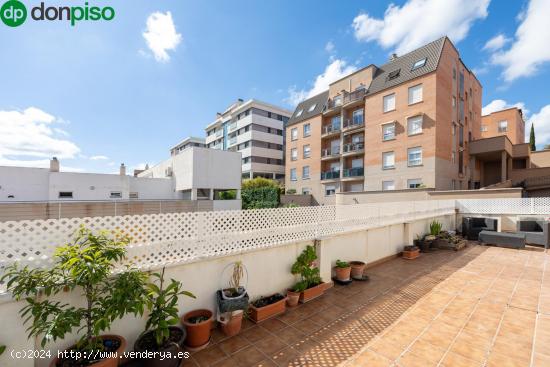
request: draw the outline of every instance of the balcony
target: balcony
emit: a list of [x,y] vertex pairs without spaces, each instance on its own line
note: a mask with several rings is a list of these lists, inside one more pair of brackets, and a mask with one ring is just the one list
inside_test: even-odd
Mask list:
[[336,147],[336,148],[332,149],[334,148],[323,149],[321,152],[321,159],[323,160],[327,160],[337,158],[340,156],[340,147]]
[[343,124],[343,129],[341,130],[346,133],[351,131],[355,131],[361,128],[364,128],[364,121],[361,117],[361,119],[346,119]]
[[216,131],[215,135],[217,139],[218,138],[221,137],[223,134],[223,130],[220,130]]
[[339,180],[340,176],[340,170],[333,170],[331,171],[321,172],[321,180]]
[[364,152],[364,142],[356,142],[358,143],[354,143],[344,144],[343,149],[343,154],[346,155],[359,154]]
[[329,116],[338,114],[341,110],[343,104],[341,95],[336,97],[328,100],[326,109],[323,113],[324,116]]
[[330,125],[324,126],[322,128],[322,138],[335,135],[340,133],[341,129],[339,125],[335,125],[331,124]]
[[231,146],[236,144],[237,142],[237,138],[236,136],[231,138],[228,141],[228,146]]
[[346,179],[356,179],[363,178],[364,176],[364,167],[357,167],[353,168],[343,169],[343,178]]
[[354,107],[359,106],[363,104],[363,100],[366,94],[366,89],[363,88],[350,93],[345,93],[343,99],[343,108],[350,108]]
[[229,132],[230,132],[234,131],[237,127],[237,122],[232,122],[234,123],[229,124],[228,128]]

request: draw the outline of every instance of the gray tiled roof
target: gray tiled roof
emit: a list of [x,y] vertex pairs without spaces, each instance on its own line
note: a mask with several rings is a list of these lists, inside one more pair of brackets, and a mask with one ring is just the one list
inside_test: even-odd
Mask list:
[[[446,37],[443,37],[439,39],[401,56],[396,59],[385,64],[379,67],[368,89],[367,95],[373,94],[421,76],[432,72],[436,70],[439,62],[440,57]],[[426,57],[426,64],[422,67],[412,70],[413,63]],[[392,80],[388,80],[388,73],[400,69],[399,76]]]
[[[442,37],[436,40],[397,58],[377,68],[373,80],[368,88],[367,95],[371,95],[421,76],[432,72],[437,69],[444,44],[448,37]],[[310,118],[323,112],[328,100],[328,90],[298,104],[294,112],[287,125],[288,126]],[[427,59],[425,65],[414,70],[411,70],[414,63],[425,58]],[[399,76],[393,79],[389,80],[388,75],[392,72],[400,69]],[[315,109],[309,113],[308,110],[314,103],[316,105]],[[295,115],[301,110],[303,110],[302,114],[298,117]]]
[[[287,126],[294,124],[312,117],[322,113],[324,109],[328,99],[328,90],[299,103],[290,119],[287,124]],[[313,111],[308,111],[312,105],[316,105]],[[296,114],[301,110],[303,111],[301,115],[297,117]]]

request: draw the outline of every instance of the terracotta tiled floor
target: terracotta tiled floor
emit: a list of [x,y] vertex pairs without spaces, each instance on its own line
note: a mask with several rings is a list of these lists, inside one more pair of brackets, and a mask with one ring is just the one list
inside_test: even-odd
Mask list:
[[240,334],[232,338],[226,338],[217,330],[213,336],[214,344],[207,349],[194,354],[186,365],[213,366],[402,366],[550,366],[550,254],[541,249],[514,250],[472,245],[459,252],[439,251],[424,255],[413,261],[395,259],[367,270],[370,282],[355,282],[347,287],[335,286],[322,297],[300,306],[275,319],[256,325],[246,321]]

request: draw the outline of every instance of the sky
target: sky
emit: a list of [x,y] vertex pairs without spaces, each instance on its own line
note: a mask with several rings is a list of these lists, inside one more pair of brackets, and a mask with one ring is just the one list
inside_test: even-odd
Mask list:
[[[362,66],[385,63],[392,53],[402,54],[445,35],[449,36],[458,49],[465,64],[475,72],[483,87],[484,113],[516,105],[522,108],[529,127],[534,122],[538,148],[550,143],[550,0],[412,0],[395,2],[352,0],[333,3],[316,0],[148,1],[88,0],[89,6],[112,7],[116,14],[113,20],[78,22],[73,26],[67,21],[35,21],[28,18],[23,25],[13,28],[0,24],[0,165],[47,167],[52,156],[59,157],[62,170],[114,173],[123,162],[130,170],[167,159],[170,148],[187,136],[204,136],[204,127],[215,119],[216,112],[222,111],[237,99],[255,98],[292,110],[299,101],[326,89],[329,83]],[[45,1],[46,6],[84,6],[81,0]],[[41,3],[37,0],[22,0],[29,10]]]

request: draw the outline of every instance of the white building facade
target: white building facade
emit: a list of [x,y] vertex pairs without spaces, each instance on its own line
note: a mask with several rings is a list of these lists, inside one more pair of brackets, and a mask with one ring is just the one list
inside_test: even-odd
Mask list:
[[241,169],[243,178],[263,177],[280,180],[284,180],[284,154],[285,136],[284,132],[286,124],[292,112],[270,104],[253,99],[245,102],[240,99],[225,111],[218,114],[216,120],[206,127],[206,146],[211,149],[240,152],[242,156]]
[[184,139],[179,143],[172,148],[170,150],[172,156],[173,156],[180,153],[186,149],[192,147],[206,147],[205,140],[204,138],[194,137],[188,137]]

